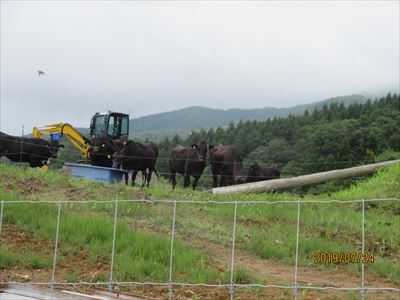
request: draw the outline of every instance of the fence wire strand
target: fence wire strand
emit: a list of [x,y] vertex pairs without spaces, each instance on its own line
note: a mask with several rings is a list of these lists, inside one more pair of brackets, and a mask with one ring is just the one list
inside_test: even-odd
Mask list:
[[261,204],[271,205],[280,204],[297,204],[299,200],[302,203],[313,203],[330,204],[334,203],[343,204],[355,203],[370,202],[378,202],[393,201],[400,202],[400,198],[375,198],[359,200],[341,200],[337,199],[327,200],[305,200],[301,199],[295,200],[261,200],[255,201],[251,200],[245,201],[234,200],[226,201],[206,200],[202,201],[198,200],[180,200],[158,199],[125,199],[103,200],[61,200],[57,201],[51,200],[10,200],[4,201],[4,204],[33,203],[31,204],[68,203],[74,204],[107,203],[116,203],[114,202],[123,203],[135,202],[140,203],[148,203],[152,204],[159,203],[169,204],[173,203],[192,204],[203,204],[201,205],[209,204],[224,205],[237,203],[238,204],[250,205]]

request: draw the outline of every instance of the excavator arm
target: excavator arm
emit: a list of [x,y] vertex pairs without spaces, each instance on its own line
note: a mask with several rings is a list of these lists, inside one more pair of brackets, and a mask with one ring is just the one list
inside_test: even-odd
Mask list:
[[46,125],[40,129],[36,127],[33,128],[33,137],[38,138],[43,138],[43,135],[61,134],[80,152],[82,156],[85,160],[89,160],[90,144],[90,140],[88,139],[75,129],[74,127],[67,123],[57,123],[53,124]]

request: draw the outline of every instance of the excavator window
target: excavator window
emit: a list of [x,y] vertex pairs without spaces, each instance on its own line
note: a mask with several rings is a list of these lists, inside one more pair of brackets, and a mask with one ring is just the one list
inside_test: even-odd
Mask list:
[[90,134],[92,138],[106,135],[113,139],[118,139],[122,137],[125,139],[128,137],[129,129],[129,115],[117,113],[102,114],[96,113],[93,117],[91,122],[90,129]]
[[94,118],[94,122],[91,134],[94,137],[100,136],[100,135],[104,134],[104,125],[105,115],[99,115]]
[[118,134],[120,130],[119,125],[119,121],[117,117],[115,116],[111,116],[109,117],[108,130],[107,134],[113,138],[116,138],[120,135]]
[[108,123],[108,128],[107,133],[110,137],[114,139],[116,138],[120,138],[121,136],[128,135],[128,116],[122,115],[110,115]]
[[122,116],[121,118],[122,120],[121,125],[122,123],[121,128],[121,135],[128,135],[129,125],[129,120],[128,116]]

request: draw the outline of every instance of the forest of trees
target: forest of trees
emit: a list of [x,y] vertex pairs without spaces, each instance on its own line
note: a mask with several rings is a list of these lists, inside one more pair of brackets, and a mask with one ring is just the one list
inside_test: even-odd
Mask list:
[[[293,176],[349,167],[379,161],[399,158],[400,152],[400,103],[399,96],[389,94],[385,97],[361,103],[353,103],[346,107],[343,103],[330,103],[312,111],[307,111],[302,115],[290,115],[284,118],[276,118],[263,121],[251,121],[232,123],[226,128],[221,127],[191,132],[190,136],[184,139],[177,136],[171,139],[166,139],[159,143],[160,153],[157,165],[158,169],[161,173],[169,173],[168,158],[171,149],[178,144],[189,145],[205,140],[210,144],[233,144],[239,149],[243,162],[243,175],[245,175],[251,162],[256,162],[264,164],[278,164],[284,176]],[[205,177],[201,182],[207,186],[209,182]],[[206,170],[206,178],[210,170]]]

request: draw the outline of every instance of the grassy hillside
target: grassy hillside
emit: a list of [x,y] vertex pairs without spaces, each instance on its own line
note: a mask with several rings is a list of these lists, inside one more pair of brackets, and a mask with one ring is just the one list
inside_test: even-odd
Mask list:
[[206,108],[207,107],[194,106],[182,109],[136,118],[130,120],[130,132],[132,137],[142,139],[149,139],[155,141],[159,141],[166,137],[172,137],[176,134],[185,137],[190,134],[190,130],[204,128],[209,128],[228,125],[230,122],[234,122],[250,120],[265,120],[269,118],[280,117],[285,117],[291,114],[302,114],[306,109],[311,110],[322,107],[324,103],[342,102],[346,105],[356,102],[364,102],[368,99],[361,95],[351,95],[347,96],[337,97],[318,102],[286,108],[277,108],[269,107],[254,109],[230,109],[226,110]]
[[[65,174],[0,164],[0,197],[5,201],[22,199],[43,200],[71,200],[71,203],[63,204],[60,229],[59,267],[66,269],[57,275],[59,280],[75,281],[80,280],[108,280],[114,208],[113,203],[77,203],[78,200],[145,199],[182,199],[208,201],[298,200],[296,196],[289,194],[256,193],[220,196],[205,192],[180,189],[173,191],[167,183],[156,184],[145,190],[129,187],[122,184],[111,185],[72,179]],[[289,202],[270,205],[239,205],[237,220],[237,270],[235,277],[236,282],[257,282],[273,284],[291,283],[295,249],[297,206]],[[209,204],[178,204],[176,223],[176,246],[174,254],[174,280],[179,281],[225,283],[229,282],[229,254],[232,235],[233,206]],[[168,204],[148,204],[140,203],[123,203],[119,205],[116,250],[115,280],[164,281],[168,280],[169,260],[169,244],[172,213],[172,206]],[[314,264],[314,253],[319,251],[334,252],[359,252],[361,245],[361,210],[359,204],[326,204],[304,203],[301,208],[299,263],[304,272],[342,272],[351,278],[359,278],[360,264]],[[41,269],[44,274],[50,274],[57,213],[57,206],[49,204],[9,204],[5,203],[0,257],[0,268],[12,277],[12,270],[24,271]],[[400,202],[368,202],[366,209],[365,246],[368,252],[375,253],[375,262],[366,266],[367,276],[379,283],[380,278],[399,284],[400,273],[400,219]],[[303,199],[344,200],[400,197],[400,164],[379,172],[374,177],[331,195],[307,196]],[[270,261],[278,268],[288,269],[288,278],[275,278],[269,273],[265,274],[254,266]],[[93,268],[97,270],[93,277],[84,277]],[[317,275],[315,284],[324,284]],[[250,263],[246,263],[248,256],[253,257]],[[34,245],[26,248],[27,243]]]

